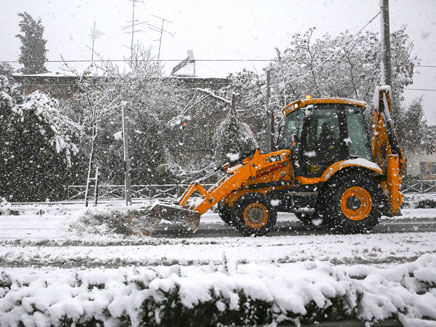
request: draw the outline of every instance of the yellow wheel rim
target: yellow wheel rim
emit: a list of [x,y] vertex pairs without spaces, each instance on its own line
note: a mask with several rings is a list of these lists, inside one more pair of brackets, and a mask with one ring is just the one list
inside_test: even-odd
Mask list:
[[244,220],[246,225],[251,228],[257,229],[262,227],[267,223],[268,219],[268,211],[266,207],[262,204],[260,203],[250,203],[245,209],[243,215]]
[[341,209],[343,214],[349,219],[355,221],[359,221],[365,219],[370,213],[372,209],[372,199],[370,193],[362,187],[354,186],[355,187],[348,188],[342,195],[340,202]]

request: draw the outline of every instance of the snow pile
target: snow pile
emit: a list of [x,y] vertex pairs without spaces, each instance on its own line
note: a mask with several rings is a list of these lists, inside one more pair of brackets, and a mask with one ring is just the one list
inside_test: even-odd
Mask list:
[[121,218],[123,216],[121,212],[115,211],[110,212],[103,210],[88,210],[76,221],[71,224],[68,230],[80,234],[96,234],[100,235],[115,234],[131,235],[132,231],[126,226],[124,222]]
[[155,223],[155,219],[149,215],[152,206],[150,203],[149,205],[136,208],[128,209],[128,207],[93,209],[88,210],[69,226],[69,231],[78,233],[79,234],[89,234],[108,235],[119,234],[127,236],[135,234],[142,234],[142,231],[148,231],[150,228],[154,230]]
[[426,254],[413,263],[403,264],[388,268],[376,268],[365,266],[334,266],[328,263],[312,261],[280,265],[241,264],[237,262],[229,262],[224,258],[222,265],[211,265],[203,267],[185,266],[122,268],[114,270],[97,269],[80,271],[68,270],[36,271],[9,270],[0,274],[0,319],[2,326],[35,325],[39,326],[102,323],[106,326],[132,325],[137,326],[179,325],[181,320],[187,325],[249,325],[287,322],[312,324],[318,321],[335,321],[343,319],[355,319],[371,323],[388,319],[398,319],[406,326],[435,326],[436,315],[436,254]]
[[436,194],[434,193],[403,193],[404,200],[404,204],[403,207],[406,208],[419,209],[423,209],[436,208]]
[[17,211],[12,209],[12,204],[5,199],[0,197],[0,215],[14,215],[19,213]]

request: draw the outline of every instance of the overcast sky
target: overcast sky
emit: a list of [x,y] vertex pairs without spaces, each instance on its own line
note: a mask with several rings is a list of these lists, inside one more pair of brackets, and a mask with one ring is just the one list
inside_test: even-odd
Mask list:
[[[275,47],[283,50],[288,44],[291,35],[298,32],[304,33],[310,27],[317,27],[316,37],[320,37],[325,33],[336,35],[346,30],[353,34],[359,31],[379,10],[379,0],[170,0],[144,0],[136,4],[136,20],[160,27],[162,21],[154,16],[163,17],[171,22],[165,22],[164,29],[173,34],[163,33],[160,59],[184,59],[188,49],[192,49],[196,59],[272,59],[275,55]],[[105,59],[122,59],[129,56],[130,37],[129,29],[124,30],[123,26],[128,26],[132,16],[132,2],[128,0],[0,0],[0,61],[18,60],[20,42],[15,36],[19,31],[19,12],[26,11],[35,18],[41,18],[45,29],[44,36],[47,40],[48,60],[60,60],[61,54],[65,60],[89,60],[91,56],[91,31],[95,21],[98,30],[104,33],[95,40],[95,52]],[[423,65],[436,66],[436,0],[390,0],[391,32],[405,26],[414,44],[413,53],[420,57]],[[199,76],[223,76],[246,67],[260,71],[266,62],[198,62],[195,70]],[[408,102],[423,95],[427,121],[436,125],[436,92],[411,91],[404,93]],[[408,89],[436,89],[436,67],[419,67],[414,79],[415,83]],[[142,31],[135,34],[135,39],[151,49],[152,53],[157,57],[160,35],[143,24],[136,27]],[[365,29],[373,31],[380,31],[380,22],[378,18]],[[59,71],[59,63],[47,64],[47,68],[53,72]],[[166,66],[169,71],[177,62],[166,62]]]

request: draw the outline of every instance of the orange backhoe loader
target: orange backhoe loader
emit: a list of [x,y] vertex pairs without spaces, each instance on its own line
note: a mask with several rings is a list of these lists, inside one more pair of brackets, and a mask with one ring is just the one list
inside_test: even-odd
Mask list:
[[[374,123],[371,138],[367,133],[363,113],[367,104],[355,100],[338,98],[306,99],[294,101],[281,110],[284,117],[278,144],[280,150],[264,154],[257,149],[219,168],[211,174],[224,173],[217,183],[207,190],[202,185],[200,180],[192,182],[180,199],[177,206],[157,205],[151,211],[158,221],[163,218],[188,223],[193,230],[198,226],[201,215],[216,205],[223,221],[232,225],[245,235],[265,235],[274,227],[278,211],[291,211],[305,223],[319,226],[341,233],[357,233],[370,231],[379,221],[381,215],[399,215],[402,198],[400,191],[404,161],[403,154],[395,134],[391,117],[391,93],[389,85],[376,88],[373,110]],[[202,198],[191,197],[197,192]]]

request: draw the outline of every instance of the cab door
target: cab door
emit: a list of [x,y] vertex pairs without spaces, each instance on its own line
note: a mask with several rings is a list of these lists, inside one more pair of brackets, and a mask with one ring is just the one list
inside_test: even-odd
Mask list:
[[347,159],[347,149],[344,141],[347,133],[345,126],[346,124],[344,114],[341,106],[334,104],[318,104],[306,107],[302,136],[302,147],[299,155],[301,170],[301,175],[305,177],[320,177],[330,165],[341,160]]

